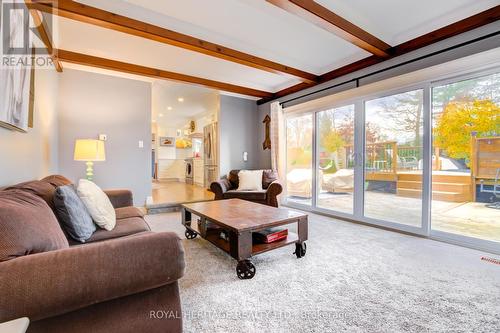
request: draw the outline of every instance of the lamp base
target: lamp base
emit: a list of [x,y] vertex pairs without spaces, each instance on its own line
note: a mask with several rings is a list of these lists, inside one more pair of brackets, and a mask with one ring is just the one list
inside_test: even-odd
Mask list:
[[87,161],[86,164],[87,167],[86,172],[86,179],[90,181],[94,180],[93,179],[93,162],[91,161]]

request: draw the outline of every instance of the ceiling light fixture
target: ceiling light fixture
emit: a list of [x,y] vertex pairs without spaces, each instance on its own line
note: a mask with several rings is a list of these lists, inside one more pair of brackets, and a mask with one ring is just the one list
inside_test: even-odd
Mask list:
[[162,115],[160,112],[159,117],[163,117],[163,113]]
[[184,100],[184,98],[183,97],[179,97],[177,100],[179,101],[177,102],[183,102]]
[[172,108],[173,107],[169,106],[168,105],[167,110],[172,110]]

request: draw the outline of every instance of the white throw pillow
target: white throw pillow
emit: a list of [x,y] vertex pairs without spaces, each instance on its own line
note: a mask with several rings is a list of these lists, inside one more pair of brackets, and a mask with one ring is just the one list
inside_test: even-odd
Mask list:
[[262,191],[262,180],[263,170],[242,170],[238,173],[239,183],[238,191]]
[[95,223],[100,227],[109,231],[115,227],[116,223],[116,213],[108,197],[95,183],[85,179],[80,179],[77,188],[77,193],[83,202]]

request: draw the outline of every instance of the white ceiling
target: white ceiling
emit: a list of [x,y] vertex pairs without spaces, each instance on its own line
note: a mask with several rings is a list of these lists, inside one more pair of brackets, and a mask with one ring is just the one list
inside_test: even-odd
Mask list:
[[[195,86],[165,81],[155,81],[152,87],[152,118],[160,127],[169,128],[167,127],[175,128],[183,126],[189,121],[199,116],[203,116],[209,114],[215,114],[218,102],[218,92],[214,90]],[[182,102],[178,101],[178,98],[183,98]]]
[[222,60],[191,51],[108,29],[59,17],[58,19],[59,35],[58,48],[105,58],[117,60],[180,73],[249,87],[262,90],[267,90],[271,87],[278,86],[285,81],[292,83],[300,82],[293,78],[262,71],[238,64]]
[[500,0],[379,0],[375,1],[359,0],[315,0],[320,4],[393,46],[397,45],[478,13],[500,4]]
[[[166,0],[160,1],[138,0],[80,0],[79,2],[206,40],[319,75],[368,56],[367,52],[308,22],[262,0]],[[54,42],[58,48],[206,78],[272,92],[277,91],[300,82],[295,77],[270,73],[198,53],[68,19],[57,18],[59,35]],[[395,45],[477,13],[499,4],[499,0],[380,0],[375,1],[359,0],[316,0],[321,4],[373,34],[391,45]]]

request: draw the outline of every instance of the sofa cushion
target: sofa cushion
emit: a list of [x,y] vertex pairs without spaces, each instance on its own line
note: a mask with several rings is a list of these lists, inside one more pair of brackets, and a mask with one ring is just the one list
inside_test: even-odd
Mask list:
[[104,191],[110,200],[112,204],[115,209],[117,208],[133,206],[133,195],[131,191],[130,190],[122,189],[113,189],[109,190]]
[[68,179],[61,175],[51,175],[42,179],[41,181],[46,182],[52,185],[56,188],[60,186],[63,186],[72,184],[72,182]]
[[47,182],[34,180],[36,181],[31,181],[25,182],[8,187],[6,190],[10,190],[15,189],[26,191],[38,196],[44,200],[48,204],[51,209],[54,209],[53,197],[56,189],[54,186]]
[[68,242],[53,212],[44,200],[38,196],[25,190],[14,189],[8,190],[0,191],[0,261],[4,261],[30,254],[68,248]]
[[116,219],[116,214],[109,198],[95,183],[85,179],[80,179],[77,188],[77,193],[85,205],[95,223],[100,227],[109,231],[115,227]]
[[236,189],[239,187],[239,179],[238,175],[240,170],[231,170],[228,175],[228,179],[231,184],[231,188]]
[[237,198],[241,199],[255,201],[266,200],[266,191],[244,191],[230,190],[224,193],[224,198],[226,199]]
[[[269,169],[265,169],[264,171],[263,169],[262,180],[262,187],[263,189],[267,189],[271,183],[278,179],[278,175],[277,171]],[[231,184],[231,188],[234,189],[238,188],[239,184],[239,179],[238,175],[240,171],[241,170],[231,170],[228,175],[227,178]]]
[[57,188],[54,197],[55,210],[59,220],[62,225],[63,229],[67,232],[69,236],[78,241],[84,243],[96,230],[96,226],[82,201],[78,196],[73,186],[74,185],[65,185]]
[[113,230],[109,231],[102,229],[98,229],[87,241],[87,243],[100,241],[127,236],[143,232],[150,231],[149,227],[143,218],[137,217],[130,217],[117,220],[115,228]]
[[271,183],[277,180],[278,179],[278,175],[276,171],[268,169],[267,170],[263,170],[262,181],[262,185],[263,189],[267,189]]
[[132,206],[128,206],[130,207],[124,207],[115,209],[116,217],[117,220],[122,219],[134,217],[138,217],[143,218],[144,214],[139,208]]
[[262,170],[241,170],[238,175],[239,181],[238,191],[262,191],[262,177],[263,173]]

